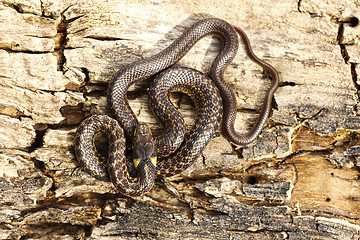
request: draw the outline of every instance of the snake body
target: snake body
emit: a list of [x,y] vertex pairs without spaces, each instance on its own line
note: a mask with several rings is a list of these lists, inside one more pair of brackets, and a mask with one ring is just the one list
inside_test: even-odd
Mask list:
[[[130,196],[136,196],[149,191],[149,186],[140,188],[130,184],[130,182],[135,182],[139,185],[143,178],[149,179],[153,185],[153,175],[169,176],[179,173],[188,167],[201,153],[215,132],[222,117],[226,137],[236,145],[245,145],[255,140],[263,128],[270,113],[273,95],[278,86],[279,78],[275,69],[270,65],[257,58],[253,52],[246,34],[239,28],[235,28],[225,21],[214,18],[198,21],[169,46],[159,53],[151,57],[126,66],[118,72],[109,85],[108,92],[108,103],[116,120],[104,116],[102,123],[95,126],[91,123],[99,117],[99,115],[84,121],[77,132],[75,150],[81,165],[93,176],[102,180],[107,180],[111,179],[121,192]],[[223,43],[222,49],[212,64],[210,76],[211,80],[197,71],[183,68],[177,68],[173,71],[169,69],[161,73],[151,86],[150,95],[154,111],[166,126],[164,133],[155,139],[156,151],[160,159],[156,166],[156,170],[146,169],[138,170],[139,180],[132,180],[128,174],[121,173],[116,176],[110,168],[116,168],[126,172],[126,162],[123,157],[117,156],[120,151],[124,152],[125,143],[120,143],[121,147],[111,146],[118,144],[118,138],[122,137],[121,130],[113,130],[119,127],[123,129],[125,137],[131,140],[138,122],[127,101],[126,95],[130,86],[136,82],[141,81],[155,75],[179,61],[197,41],[208,35],[214,35],[221,39]],[[235,56],[238,48],[238,41],[237,32],[241,35],[245,42],[250,57],[272,75],[272,84],[266,95],[262,111],[253,129],[247,135],[239,135],[234,129],[234,124],[236,112],[236,99],[231,89],[223,80],[223,75],[226,68]],[[168,93],[175,91],[183,91],[191,96],[197,108],[197,119],[188,136],[185,137],[184,124],[180,114],[168,99]],[[93,141],[93,134],[98,131],[104,131],[110,135],[110,146],[108,160],[108,171],[105,164],[100,164],[95,155],[96,150]],[[116,167],[110,166],[110,164],[117,165]],[[222,115],[222,105],[224,110]],[[86,154],[89,150],[91,154]],[[115,141],[114,145],[111,141]]]
[[[153,162],[150,158],[140,162],[138,168],[137,166],[139,178],[137,179],[132,178],[127,170],[125,153],[126,145],[124,133],[118,122],[114,119],[105,115],[93,115],[82,122],[77,132],[75,149],[77,157],[80,163],[91,176],[103,181],[111,181],[118,190],[122,193],[129,196],[137,196],[143,193],[150,191],[154,183],[155,177],[155,166]],[[102,163],[100,160],[94,144],[94,136],[99,130],[109,135],[109,152],[107,162],[107,164]]]

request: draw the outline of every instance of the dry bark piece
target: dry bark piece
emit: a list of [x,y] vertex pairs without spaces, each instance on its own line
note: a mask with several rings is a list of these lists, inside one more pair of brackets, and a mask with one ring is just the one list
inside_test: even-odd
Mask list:
[[[210,1],[197,1],[180,4],[174,1],[126,1],[60,0],[4,0],[0,4],[0,133],[0,239],[42,238],[77,239],[133,239],[137,238],[160,239],[354,239],[360,238],[360,213],[359,156],[360,136],[358,130],[359,122],[359,43],[357,39],[360,30],[345,21],[360,17],[359,9],[354,1],[248,1],[241,4],[225,1],[219,6]],[[93,114],[110,114],[106,102],[107,83],[121,67],[161,51],[196,21],[209,16],[221,18],[246,30],[256,55],[272,64],[280,73],[282,83],[275,95],[276,105],[266,127],[257,142],[245,147],[234,147],[219,132],[192,167],[183,173],[168,179],[177,195],[167,192],[164,183],[159,181],[150,193],[142,197],[131,199],[119,195],[111,184],[99,181],[89,176],[79,167],[73,152],[73,140],[76,129],[83,118]],[[240,47],[237,57],[227,69],[224,78],[234,90],[237,97],[238,113],[236,128],[241,132],[247,132],[255,122],[264,95],[270,83],[263,71],[247,57],[244,47]],[[179,64],[207,72],[221,45],[219,40],[209,37],[196,44]],[[162,126],[153,116],[149,107],[147,92],[150,80],[131,87],[129,92],[130,104],[140,121],[149,123],[155,134],[161,132]],[[192,102],[176,94],[171,97],[183,114],[188,127],[193,123],[195,113]]]

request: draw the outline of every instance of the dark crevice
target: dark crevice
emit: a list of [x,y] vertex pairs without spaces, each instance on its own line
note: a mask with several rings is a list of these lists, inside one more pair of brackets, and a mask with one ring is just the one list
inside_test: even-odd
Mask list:
[[43,1],[40,1],[41,7],[40,5],[41,9],[41,16],[44,18],[52,19],[54,20],[57,18],[51,15],[46,15],[45,9]]
[[127,39],[112,37],[107,36],[103,36],[89,35],[91,36],[87,36],[84,38],[95,39],[93,40],[108,41],[114,41],[123,40],[127,40]]
[[337,23],[342,24],[349,25],[347,26],[353,27],[357,27],[359,24],[359,20],[358,18],[353,16],[353,17],[346,18],[342,20],[341,20],[337,18],[336,21]]
[[356,17],[352,17],[350,18],[348,24],[349,22],[350,27],[355,27],[359,25],[359,19]]
[[243,159],[244,158],[243,155],[243,147],[237,147],[236,145],[232,144],[231,145],[232,149],[232,153],[233,151],[237,156],[239,159]]
[[93,228],[92,226],[86,226],[86,225],[82,228],[84,229],[85,237],[91,237],[92,232]]
[[317,111],[317,112],[310,116],[303,116],[299,113],[298,112],[294,112],[294,114],[296,118],[297,121],[301,123],[305,122],[306,120],[315,119],[325,110],[325,108],[321,108],[321,109]]
[[294,86],[298,85],[294,82],[286,81],[279,83],[279,87],[290,86]]
[[61,21],[57,27],[57,31],[58,39],[59,39],[58,46],[55,50],[58,54],[58,71],[60,71],[64,72],[64,66],[66,62],[66,58],[64,54],[64,50],[66,46],[67,42],[67,28],[68,24],[65,19],[63,15]]
[[344,26],[344,24],[342,23],[340,23],[338,33],[337,40],[340,47],[342,57],[347,65],[350,59],[350,58],[346,49],[346,45],[344,44],[343,43]]
[[81,71],[84,73],[85,77],[84,79],[85,83],[89,83],[90,80],[89,71],[87,68],[83,67],[82,69],[81,67]]
[[[54,176],[52,172],[50,170],[46,169],[46,166],[44,162],[36,159],[37,158],[31,158],[31,160],[33,163],[35,168],[39,170],[45,176],[51,179],[52,179],[52,183],[51,187],[47,190],[47,196],[52,196],[56,189]],[[37,209],[36,207],[35,209]]]
[[34,54],[46,54],[51,52],[49,51],[40,51],[24,50],[18,50],[6,47],[1,47],[0,49],[4,50],[11,53],[19,53]]
[[20,5],[13,4],[9,5],[19,13],[24,13],[24,11],[21,7]]
[[44,6],[43,1],[40,0],[41,13],[41,17],[42,16],[46,18],[47,17],[45,13],[45,9]]
[[52,39],[52,37],[50,36],[44,36],[40,35],[39,37],[39,35],[31,34],[24,34],[24,36],[37,38],[44,39]]
[[49,127],[45,124],[36,124],[34,128],[36,133],[35,139],[34,140],[30,147],[29,146],[27,150],[30,154],[31,153],[37,149],[42,147],[43,143],[43,138],[45,133],[48,128]]
[[209,209],[205,206],[197,206],[197,209],[201,211],[203,212],[201,213],[211,216],[228,216],[229,214],[225,212],[223,212],[219,210]]
[[203,165],[206,166],[206,160],[205,156],[201,155]]
[[253,185],[259,182],[258,181],[258,180],[256,176],[248,176],[245,181],[247,184]]
[[83,16],[79,16],[71,19],[66,19],[64,13],[72,6],[68,6],[61,14],[61,20],[57,27],[57,37],[54,39],[58,39],[57,47],[55,48],[55,52],[57,56],[58,60],[58,71],[60,71],[64,72],[64,67],[66,63],[66,58],[64,52],[66,48],[68,39],[67,36],[67,29],[69,24],[74,21],[82,17]]
[[21,5],[21,4],[12,3],[6,2],[0,2],[6,7],[8,7],[13,9],[17,12],[21,14],[27,13],[31,14],[35,14],[34,13],[30,12],[25,12]]
[[309,13],[312,18],[321,17],[322,17],[322,15],[318,13]]
[[[277,102],[275,98],[275,96],[272,97],[271,108],[277,110],[278,110],[278,106]],[[272,113],[271,114],[272,116]]]
[[[77,34],[84,31],[88,29],[89,28],[82,28],[84,29],[80,29],[76,31],[72,32],[72,34]],[[82,47],[76,47],[79,48],[84,48]]]
[[[13,9],[18,13],[22,14],[26,14],[39,15],[36,13],[31,11],[27,11],[23,9],[23,5],[25,4],[17,3],[11,3],[1,2],[4,6],[9,7]],[[41,8],[42,12],[41,17],[55,20],[55,17],[51,16],[46,16],[44,13],[44,9],[42,0],[41,2],[40,0],[41,4]]]
[[339,27],[338,31],[337,40],[338,44],[342,44],[343,37],[344,31],[344,24],[339,22]]
[[3,76],[0,72],[0,78],[4,78],[11,79],[11,77],[4,75]]
[[[360,101],[360,95],[359,97],[360,91],[360,86],[358,82],[358,75],[356,71],[356,69],[357,63],[354,63],[350,62],[350,57],[347,51],[346,46],[343,42],[345,27],[346,26],[355,27],[359,25],[359,19],[356,17],[351,17],[341,20],[336,18],[336,21],[339,25],[338,35],[337,37],[337,41],[340,47],[341,55],[344,60],[345,64],[350,64],[350,70],[353,83],[356,89],[356,102],[359,103]],[[355,112],[357,112],[356,105],[355,103],[354,108]]]
[[353,82],[357,90],[357,94],[358,93],[360,92],[360,85],[358,83],[358,75],[356,71],[356,68],[357,64],[355,63],[350,63],[351,70],[351,74]]
[[40,89],[42,92],[52,94],[50,95],[55,95],[55,93],[61,92],[65,92],[64,91],[60,91],[50,90],[44,89]]
[[[357,63],[350,63],[351,73],[353,83],[356,89],[356,95],[357,103],[359,103],[360,99],[360,86],[358,82],[358,75],[356,71],[356,69]],[[358,104],[354,104],[353,109],[355,113],[359,113]]]
[[33,162],[35,167],[36,168],[40,170],[44,170],[45,169],[45,165],[44,162],[40,161],[36,159],[32,159]]
[[302,0],[299,0],[297,6],[298,12],[302,13],[300,12],[302,12],[301,8],[301,4]]
[[79,69],[81,70],[81,71],[84,75],[84,82],[79,86],[78,91],[82,92],[84,94],[84,98],[87,92],[87,88],[86,88],[90,83],[89,84],[90,80],[90,74],[88,69],[84,67],[83,67]]

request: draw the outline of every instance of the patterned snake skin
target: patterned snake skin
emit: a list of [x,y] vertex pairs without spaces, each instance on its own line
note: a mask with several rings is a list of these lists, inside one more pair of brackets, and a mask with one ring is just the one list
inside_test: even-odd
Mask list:
[[[225,136],[233,143],[239,145],[245,145],[255,140],[263,128],[270,113],[273,95],[278,86],[279,78],[277,71],[270,65],[257,58],[252,51],[249,41],[246,35],[240,28],[234,27],[221,19],[211,18],[197,22],[168,47],[159,53],[147,59],[128,65],[119,71],[109,85],[108,94],[108,102],[116,120],[106,116],[96,115],[84,120],[77,132],[75,146],[75,151],[80,163],[88,173],[98,179],[106,181],[111,180],[121,193],[130,196],[137,196],[150,190],[154,182],[155,175],[170,176],[181,172],[191,165],[201,153],[212,137],[218,127],[221,118],[223,119]],[[240,34],[245,42],[250,57],[271,74],[272,84],[266,96],[261,113],[253,129],[247,135],[238,135],[234,129],[234,124],[236,112],[236,99],[231,89],[223,80],[223,73],[236,54],[238,46],[238,38],[236,32]],[[127,170],[125,152],[126,147],[124,136],[131,140],[138,122],[127,101],[126,95],[129,87],[137,81],[141,81],[159,73],[161,72],[152,85],[150,91],[151,104],[154,111],[165,125],[165,133],[155,138],[157,154],[160,158],[156,166],[147,166],[138,168],[138,178],[132,179]],[[173,67],[163,72],[163,70],[173,65],[181,59],[197,41],[208,35],[215,35],[223,41],[223,48],[212,64],[210,76],[211,80],[201,73],[195,70],[185,68]],[[184,124],[181,116],[168,98],[168,93],[178,91],[188,94],[194,100],[197,110],[197,117],[196,122],[189,134],[185,136]],[[104,164],[100,162],[93,142],[94,134],[99,131],[109,134],[109,144],[108,163]]]

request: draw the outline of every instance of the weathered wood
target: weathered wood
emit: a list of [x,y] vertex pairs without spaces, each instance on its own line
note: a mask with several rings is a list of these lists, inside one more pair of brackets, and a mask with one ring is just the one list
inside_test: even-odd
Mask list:
[[[356,1],[243,1],[239,2],[229,1],[216,2],[208,0],[179,2],[163,0],[142,1],[46,0],[2,0],[0,6],[0,239],[85,239],[328,239],[360,239],[360,177],[359,84],[359,26],[360,10]],[[73,152],[73,141],[76,129],[84,118],[93,114],[110,114],[106,100],[106,85],[121,67],[154,54],[165,48],[194,22],[209,16],[221,18],[244,29],[250,38],[255,53],[278,69],[281,76],[281,86],[276,93],[273,113],[266,127],[257,141],[245,147],[235,147],[223,137],[220,129],[196,162],[186,171],[163,182],[158,181],[151,192],[141,197],[129,198],[117,193],[112,184],[96,180],[88,175],[79,167]],[[236,58],[226,71],[225,78],[236,93],[238,106],[237,130],[246,132],[256,120],[264,94],[270,82],[261,68],[250,60],[242,45]],[[207,72],[221,45],[217,38],[205,38],[195,45],[179,64]],[[128,94],[131,106],[140,120],[149,123],[156,134],[163,128],[149,110],[147,91],[149,80],[131,88]],[[172,97],[184,116],[187,126],[193,124],[195,112],[193,105],[186,96],[174,94]]]

